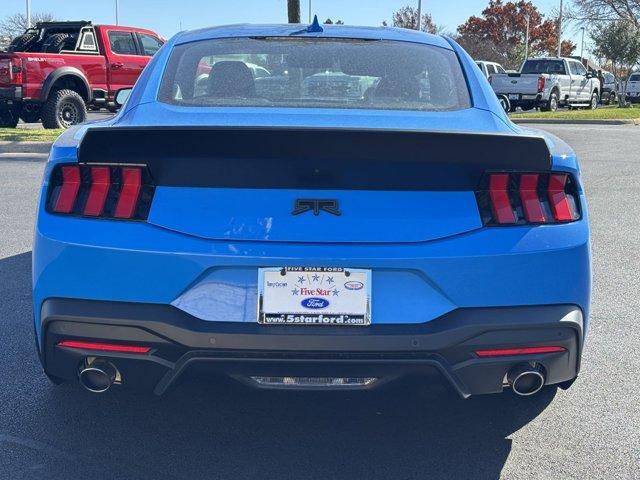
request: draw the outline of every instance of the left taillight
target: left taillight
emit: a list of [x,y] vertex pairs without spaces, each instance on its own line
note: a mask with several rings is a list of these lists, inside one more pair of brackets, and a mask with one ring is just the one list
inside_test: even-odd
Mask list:
[[149,212],[155,188],[150,174],[146,166],[126,166],[62,164],[55,167],[51,175],[47,198],[47,210],[53,213],[73,215],[96,218],[109,218],[139,220],[145,220]]
[[15,85],[21,85],[23,81],[23,63],[21,58],[17,57],[12,57],[10,64],[10,75],[11,83]]
[[485,226],[495,226],[531,224],[547,224],[572,222],[580,219],[579,197],[576,182],[569,173],[557,172],[488,172],[484,177],[482,184],[476,193],[479,209]]

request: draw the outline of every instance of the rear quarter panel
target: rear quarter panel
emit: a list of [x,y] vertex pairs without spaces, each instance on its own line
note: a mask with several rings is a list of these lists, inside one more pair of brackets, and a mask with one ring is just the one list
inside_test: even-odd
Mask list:
[[89,84],[92,89],[106,89],[106,65],[104,57],[100,55],[90,54],[57,54],[37,53],[33,53],[23,53],[19,54],[23,59],[26,72],[25,93],[23,98],[36,100],[40,99],[43,86],[48,76],[61,67],[73,67],[79,70],[86,78]]

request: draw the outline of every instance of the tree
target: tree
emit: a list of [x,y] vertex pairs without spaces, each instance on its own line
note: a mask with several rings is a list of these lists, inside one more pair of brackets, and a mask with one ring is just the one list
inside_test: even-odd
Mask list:
[[[640,28],[631,21],[627,20],[618,20],[610,22],[603,22],[596,26],[592,32],[591,37],[594,43],[594,54],[603,58],[607,59],[611,62],[613,73],[618,77],[624,72],[630,72],[635,65],[640,61]],[[624,102],[624,95],[617,95],[620,102]]]
[[[418,14],[417,9],[410,6],[405,6],[393,13],[392,19],[394,27],[406,28],[415,30],[417,27]],[[426,13],[422,14],[421,30],[425,32],[434,34],[438,32],[439,29],[434,22],[430,14]],[[387,22],[382,22],[385,27]]]
[[574,0],[574,7],[571,13],[571,17],[588,24],[596,26],[601,23],[610,21],[621,20],[627,21],[634,25],[636,28],[640,28],[640,0]]
[[288,14],[288,23],[300,23],[300,0],[287,0]]
[[[13,38],[23,33],[27,28],[27,19],[25,15],[20,13],[6,16],[0,23],[0,37],[8,37]],[[34,25],[38,22],[50,21],[54,20],[54,15],[47,12],[36,12],[31,15],[32,25]]]
[[[557,22],[550,19],[545,19],[532,2],[523,0],[515,2],[504,2],[500,0],[490,0],[489,4],[482,12],[481,16],[472,16],[463,24],[458,27],[458,40],[475,59],[501,61],[508,68],[518,68],[524,59],[525,51],[527,15],[529,18],[529,55],[555,55],[557,47]],[[569,41],[563,41],[561,52],[563,56],[570,56],[577,46]],[[492,54],[492,58],[481,58],[484,53]]]

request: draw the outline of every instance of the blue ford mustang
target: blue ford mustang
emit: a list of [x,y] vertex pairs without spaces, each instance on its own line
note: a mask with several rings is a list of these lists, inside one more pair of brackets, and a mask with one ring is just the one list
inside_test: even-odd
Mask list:
[[369,388],[411,374],[428,382],[443,378],[463,397],[512,389],[520,395],[533,394],[546,384],[569,385],[578,375],[590,303],[590,254],[587,210],[576,156],[564,142],[545,133],[521,129],[510,122],[472,59],[453,40],[407,30],[314,25],[286,25],[217,27],[177,34],[153,57],[116,118],[70,130],[55,142],[45,171],[36,226],[33,260],[33,304],[37,345],[44,370],[54,382],[78,380],[91,391],[105,391],[113,384],[145,386],[161,395],[187,371],[197,370],[204,379],[221,373],[261,388]]

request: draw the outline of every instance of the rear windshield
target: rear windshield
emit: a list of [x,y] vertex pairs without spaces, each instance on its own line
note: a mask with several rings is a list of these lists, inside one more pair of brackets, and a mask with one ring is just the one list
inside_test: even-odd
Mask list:
[[242,38],[199,41],[174,47],[161,84],[159,101],[184,106],[228,106],[356,108],[431,111],[459,110],[470,107],[470,96],[460,64],[454,52],[434,46],[394,41],[271,37],[267,38]]
[[640,81],[640,74],[634,74],[630,76],[629,81]]
[[524,64],[521,70],[521,74],[566,74],[564,62],[563,60],[527,60]]

